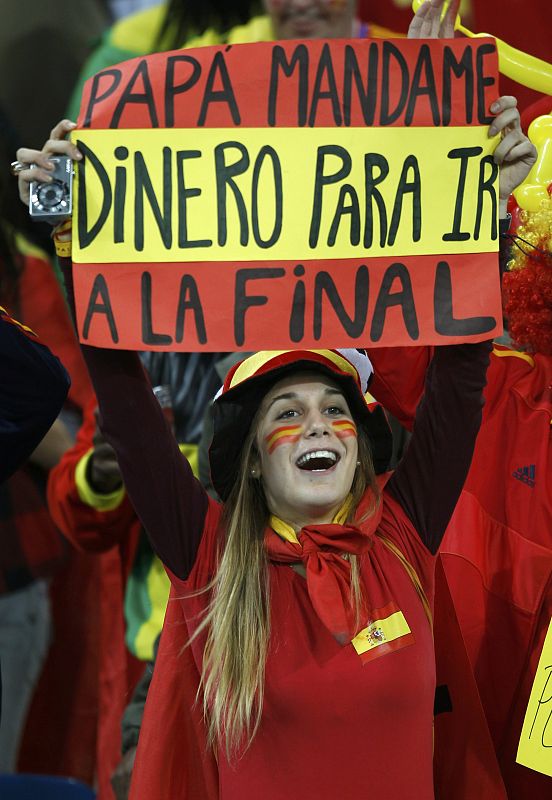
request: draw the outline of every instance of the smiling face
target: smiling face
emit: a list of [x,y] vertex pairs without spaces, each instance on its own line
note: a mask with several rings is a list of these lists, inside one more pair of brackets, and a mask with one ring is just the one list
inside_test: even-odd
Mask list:
[[355,0],[265,0],[265,6],[272,23],[275,38],[283,40],[290,39],[344,38],[350,38],[353,34]]
[[356,427],[346,400],[337,384],[319,373],[309,372],[290,376],[276,383],[263,399],[256,435],[256,442],[259,456],[255,471],[262,481],[269,510],[298,530],[306,524],[331,522],[350,491],[355,473],[358,450]]

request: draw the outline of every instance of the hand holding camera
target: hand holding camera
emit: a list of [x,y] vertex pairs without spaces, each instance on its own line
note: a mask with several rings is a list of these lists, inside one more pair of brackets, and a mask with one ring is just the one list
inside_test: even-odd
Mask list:
[[45,221],[57,226],[72,215],[72,179],[73,173],[72,160],[82,160],[82,155],[75,146],[64,137],[75,128],[75,123],[63,119],[51,132],[50,137],[41,150],[35,150],[27,148],[19,148],[16,154],[17,161],[12,165],[12,170],[17,174],[20,198],[29,208],[31,216],[38,221]]

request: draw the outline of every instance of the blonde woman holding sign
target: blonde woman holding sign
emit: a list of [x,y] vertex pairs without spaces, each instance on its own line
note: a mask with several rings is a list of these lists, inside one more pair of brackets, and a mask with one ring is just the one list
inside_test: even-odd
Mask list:
[[[127,490],[174,584],[141,738],[132,798],[223,798],[227,800],[279,800],[285,796],[329,800],[372,796],[388,800],[433,799],[432,723],[435,686],[432,621],[435,555],[467,473],[479,424],[490,343],[439,347],[429,370],[410,448],[394,475],[385,474],[390,437],[381,411],[368,408],[364,396],[373,370],[365,351],[325,349],[255,353],[231,370],[214,404],[214,435],[210,455],[212,479],[223,503],[210,499],[190,473],[134,353],[83,347],[100,404],[104,433],[117,452]],[[533,158],[533,150],[521,133],[514,102],[501,98],[493,128],[504,135],[495,157],[502,163],[501,198],[525,177]],[[19,160],[41,164],[47,153],[60,152],[75,156],[74,147],[62,139],[70,126],[61,122],[43,152],[19,150]],[[20,172],[21,198],[26,197],[28,176]]]

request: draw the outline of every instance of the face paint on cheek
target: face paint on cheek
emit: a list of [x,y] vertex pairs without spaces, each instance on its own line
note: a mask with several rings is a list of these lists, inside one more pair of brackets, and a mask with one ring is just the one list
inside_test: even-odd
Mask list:
[[353,421],[349,420],[342,420],[338,421],[332,421],[332,427],[335,434],[339,439],[344,439],[350,437],[357,437],[357,430],[356,426]]
[[272,454],[278,446],[284,444],[295,443],[300,438],[302,430],[302,426],[294,425],[284,425],[276,428],[264,438],[265,444],[269,454]]

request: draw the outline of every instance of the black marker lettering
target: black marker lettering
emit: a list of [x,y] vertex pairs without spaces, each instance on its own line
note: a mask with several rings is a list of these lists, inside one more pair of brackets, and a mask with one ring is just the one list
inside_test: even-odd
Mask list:
[[[95,314],[102,314],[106,317],[109,327],[111,338],[113,343],[118,343],[119,339],[108,288],[105,278],[102,274],[98,274],[95,279],[91,292],[83,325],[83,339],[88,339],[92,319]],[[99,298],[102,302],[97,302]]]
[[279,278],[285,275],[285,268],[244,268],[237,270],[236,275],[234,309],[234,337],[237,346],[243,346],[245,339],[245,315],[248,308],[254,306],[262,306],[267,304],[269,298],[265,295],[247,295],[246,292],[248,281],[255,280],[262,280]]
[[[387,309],[397,305],[401,307],[405,327],[411,340],[416,341],[419,337],[419,329],[411,281],[410,274],[404,264],[397,262],[392,264],[386,269],[376,302],[372,321],[370,339],[375,342],[379,341],[383,333],[386,319]],[[397,279],[402,287],[396,292],[391,292],[393,284]]]
[[437,264],[434,291],[434,319],[435,329],[438,334],[445,336],[466,336],[490,332],[496,325],[496,319],[490,316],[484,317],[472,317],[461,319],[457,319],[453,317],[452,283],[450,266],[446,261],[441,261]]
[[317,274],[315,280],[313,334],[316,340],[321,339],[323,326],[322,312],[324,295],[326,295],[342,327],[351,338],[359,338],[365,329],[369,292],[369,275],[368,268],[364,265],[360,265],[356,274],[354,296],[355,303],[354,316],[350,317],[345,308],[332,277],[328,272],[322,271]]

